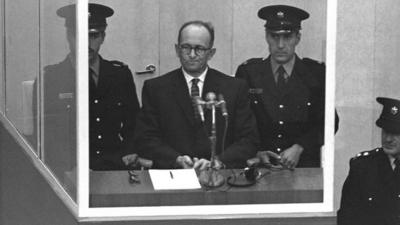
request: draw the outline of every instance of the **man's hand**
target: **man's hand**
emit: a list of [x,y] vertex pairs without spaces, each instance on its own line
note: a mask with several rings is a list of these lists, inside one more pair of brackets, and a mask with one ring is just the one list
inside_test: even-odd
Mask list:
[[129,154],[122,157],[122,159],[123,163],[127,166],[131,165],[136,166],[138,159],[138,155],[136,154]]
[[301,155],[303,151],[303,147],[297,144],[295,144],[285,150],[280,154],[281,158],[281,163],[285,166],[290,169],[294,169],[297,165]]
[[273,166],[280,162],[281,158],[281,156],[271,151],[258,151],[255,158],[252,158],[247,160],[247,164],[249,167],[266,166]]
[[197,170],[201,170],[199,171],[205,170],[210,167],[211,163],[209,160],[203,158],[199,159],[195,157],[193,158],[194,162],[193,168]]
[[176,164],[179,165],[177,166],[185,169],[193,168],[193,164],[194,164],[191,158],[187,155],[182,155],[184,156],[178,156],[176,160]]

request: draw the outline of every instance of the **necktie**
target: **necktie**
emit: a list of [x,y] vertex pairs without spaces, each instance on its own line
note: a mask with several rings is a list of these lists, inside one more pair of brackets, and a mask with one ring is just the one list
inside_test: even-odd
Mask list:
[[98,82],[98,77],[93,70],[89,68],[89,79],[90,77],[91,81],[95,82],[94,83],[96,87]]
[[395,167],[394,171],[395,175],[399,177],[400,179],[400,159],[395,159],[394,161]]
[[195,78],[191,80],[192,84],[191,89],[191,97],[200,96],[200,91],[198,86],[198,82],[201,81],[197,78]]
[[[195,78],[191,80],[192,84],[191,89],[191,96],[193,100],[193,97],[200,96],[200,91],[198,86],[198,82],[201,81],[197,78]],[[200,115],[198,111],[197,106],[195,101],[192,101],[194,111],[195,119],[199,119],[200,117]]]
[[[395,168],[393,172],[394,176],[395,186],[395,190],[397,190],[396,193],[399,194],[398,192],[400,191],[400,159],[396,158],[398,159],[395,159],[394,164],[395,164]],[[399,206],[398,206],[400,209],[400,203],[399,201]]]
[[286,80],[284,76],[285,74],[285,68],[284,70],[283,66],[279,66],[278,70],[277,71],[278,75],[277,80],[277,86],[278,90],[282,91],[282,89],[283,91],[286,83]]

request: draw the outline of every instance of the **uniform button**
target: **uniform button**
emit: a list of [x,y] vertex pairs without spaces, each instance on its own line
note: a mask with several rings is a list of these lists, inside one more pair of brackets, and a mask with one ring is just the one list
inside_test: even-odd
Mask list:
[[67,109],[71,108],[71,105],[68,104],[66,107],[67,107]]
[[95,98],[94,103],[97,104],[98,102],[97,98],[96,100]]
[[374,198],[370,197],[369,196],[368,201],[372,201],[372,199]]
[[98,139],[102,139],[102,135],[98,135]]
[[279,108],[282,109],[284,108],[284,105],[279,105]]
[[400,198],[400,194],[399,193],[398,198]]
[[258,104],[258,101],[254,101],[254,104]]
[[282,134],[277,134],[279,135],[276,137],[281,138],[284,136]]
[[277,148],[277,151],[280,152],[281,150],[281,148]]
[[120,102],[118,102],[117,105],[120,106],[123,104]]
[[283,121],[279,121],[279,124],[282,125],[285,123]]
[[96,154],[100,154],[100,151],[96,151]]
[[100,122],[100,118],[98,116],[96,119],[97,122]]
[[309,102],[307,102],[307,106],[311,106],[311,103]]

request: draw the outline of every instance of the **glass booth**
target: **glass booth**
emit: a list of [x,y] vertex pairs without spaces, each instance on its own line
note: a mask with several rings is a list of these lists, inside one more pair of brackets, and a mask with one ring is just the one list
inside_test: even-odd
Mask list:
[[[21,141],[31,158],[40,162],[39,166],[62,199],[80,218],[89,217],[137,216],[142,218],[205,217],[225,215],[232,217],[247,217],[296,214],[301,213],[333,212],[334,98],[336,2],[316,0],[295,2],[297,6],[305,9],[313,15],[304,25],[302,32],[304,38],[297,53],[326,62],[326,94],[325,115],[333,115],[325,118],[325,143],[321,151],[321,168],[298,168],[293,171],[260,169],[261,178],[251,187],[232,187],[226,184],[217,188],[200,187],[186,190],[157,190],[148,170],[133,171],[141,182],[129,182],[132,174],[125,170],[113,171],[98,171],[89,169],[88,119],[89,115],[88,98],[88,23],[87,19],[88,1],[54,0],[29,1],[2,0],[2,7],[0,31],[4,34],[4,40],[1,44],[0,84],[3,88],[0,94],[1,119],[11,125],[13,136]],[[218,52],[210,62],[211,66],[232,75],[240,63],[249,58],[267,54],[267,50],[258,46],[265,46],[263,22],[253,15],[260,7],[271,3],[271,1],[200,1],[169,0],[165,1],[149,0],[97,0],[89,2],[104,4],[114,8],[115,14],[108,21],[105,41],[100,52],[103,57],[120,60],[128,64],[132,71],[139,100],[144,80],[164,74],[180,65],[174,51],[179,26],[188,20],[199,19],[213,22],[216,30],[215,44]],[[71,4],[76,4],[76,22],[72,27],[56,11],[62,7]],[[220,171],[225,176],[243,172],[243,168]],[[150,64],[155,71],[142,74]],[[255,34],[249,37],[248,33]]]

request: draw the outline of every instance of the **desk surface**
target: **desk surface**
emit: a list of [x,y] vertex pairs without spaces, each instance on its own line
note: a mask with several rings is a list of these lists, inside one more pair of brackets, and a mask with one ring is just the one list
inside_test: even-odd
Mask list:
[[[211,190],[206,188],[191,190],[154,190],[148,171],[137,171],[141,184],[130,184],[127,171],[94,171],[90,172],[90,207],[97,207],[154,206],[199,205],[240,204],[257,204],[280,203],[298,203],[323,202],[323,180],[321,168],[298,168],[293,171],[285,170],[275,171],[261,170],[265,175],[259,179],[255,185],[248,187],[231,187],[226,184],[220,187]],[[234,171],[230,170],[226,170],[221,172],[226,176],[230,175]]]

